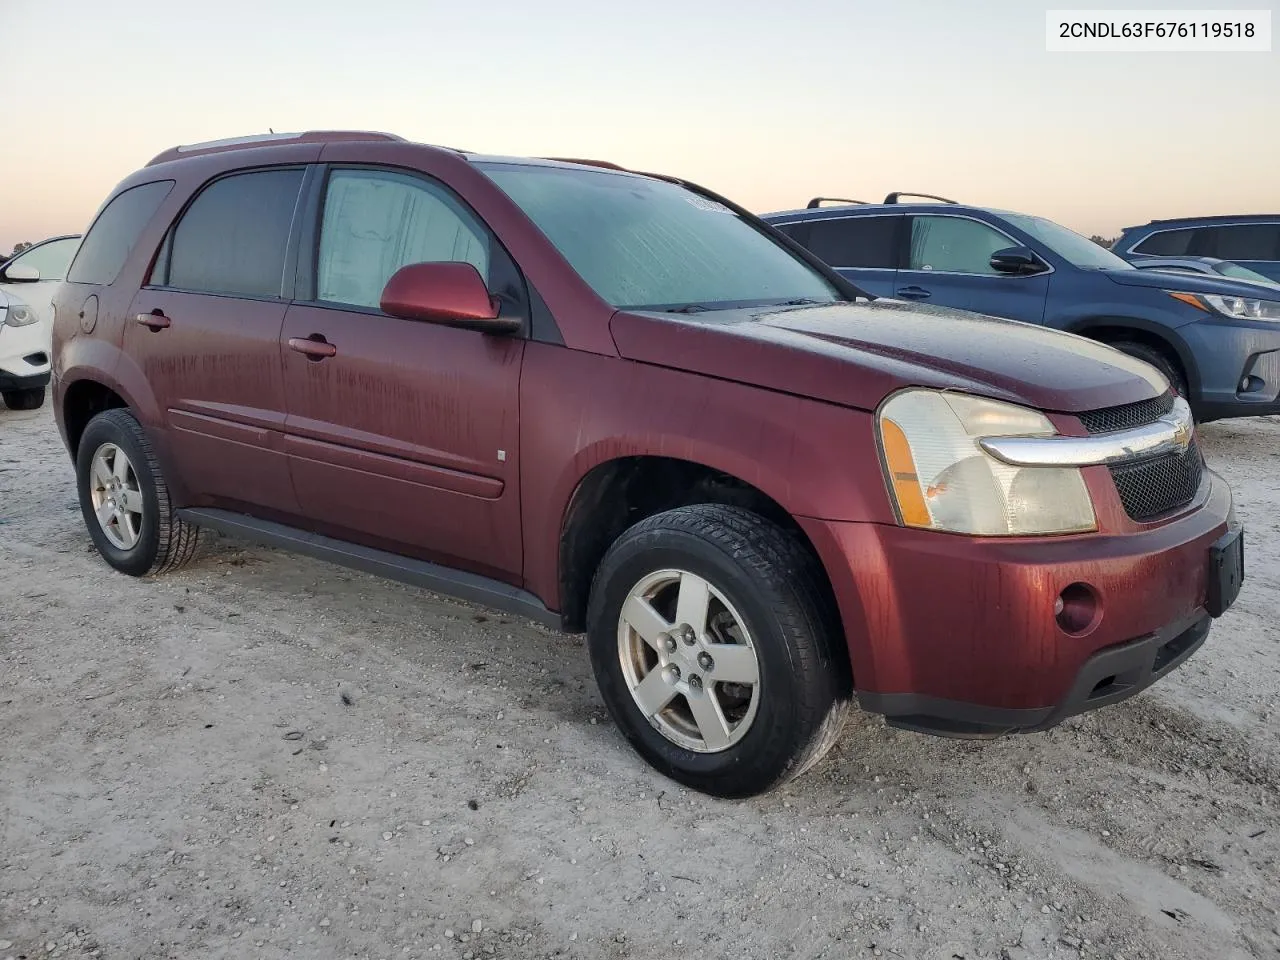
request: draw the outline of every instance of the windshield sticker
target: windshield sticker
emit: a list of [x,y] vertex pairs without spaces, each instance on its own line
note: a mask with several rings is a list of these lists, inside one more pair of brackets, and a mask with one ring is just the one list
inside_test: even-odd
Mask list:
[[700,209],[712,212],[731,214],[734,212],[731,209],[715,201],[702,197],[694,196],[686,198],[687,202]]

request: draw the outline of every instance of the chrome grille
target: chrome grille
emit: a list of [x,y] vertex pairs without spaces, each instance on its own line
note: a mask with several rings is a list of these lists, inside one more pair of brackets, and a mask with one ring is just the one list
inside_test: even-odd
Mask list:
[[[1135,462],[1112,465],[1109,469],[1126,514],[1134,521],[1147,522],[1183,507],[1194,499],[1203,477],[1204,465],[1200,450],[1193,439],[1184,452],[1167,454]],[[1105,408],[1078,414],[1081,423],[1090,434],[1108,433],[1149,424],[1168,414],[1174,406],[1174,395],[1169,392],[1159,397],[1135,403]]]
[[1174,396],[1170,391],[1159,397],[1134,403],[1095,410],[1077,415],[1086,429],[1090,434],[1105,433],[1144,425],[1155,421],[1169,413],[1173,408]]
[[1124,508],[1131,519],[1141,522],[1150,521],[1186,505],[1195,497],[1201,483],[1203,472],[1203,460],[1197,444],[1193,441],[1184,452],[1165,455],[1134,463],[1113,466],[1109,468]]

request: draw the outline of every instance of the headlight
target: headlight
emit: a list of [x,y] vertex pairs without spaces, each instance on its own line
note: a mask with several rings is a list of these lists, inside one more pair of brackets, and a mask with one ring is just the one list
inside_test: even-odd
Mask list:
[[1056,430],[1043,414],[1021,406],[955,393],[912,388],[893,397],[882,407],[878,418],[879,438],[888,481],[903,525],[980,536],[1023,536],[1082,532],[1096,530],[1096,516],[1080,470],[1074,467],[1017,467],[997,461],[980,448],[979,440],[992,437],[1056,435]]
[[1225,296],[1213,294],[1194,294],[1169,291],[1170,295],[1208,312],[1215,312],[1236,319],[1280,322],[1280,301],[1234,296]]
[[35,322],[39,319],[37,315],[28,305],[10,300],[4,320],[4,324],[15,327],[24,326]]

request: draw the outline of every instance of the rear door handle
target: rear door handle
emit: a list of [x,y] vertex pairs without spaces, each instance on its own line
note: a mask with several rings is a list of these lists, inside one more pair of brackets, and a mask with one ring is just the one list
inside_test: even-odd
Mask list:
[[172,321],[161,312],[157,311],[152,313],[143,313],[136,315],[135,319],[138,324],[149,327],[151,330],[156,331],[170,327]]
[[313,334],[306,338],[292,338],[288,339],[288,345],[292,350],[304,354],[310,360],[317,361],[334,356],[337,352],[336,346],[326,341],[321,334]]
[[931,295],[930,291],[922,287],[914,285],[910,285],[896,290],[898,296],[904,298],[914,300],[921,300],[928,299]]

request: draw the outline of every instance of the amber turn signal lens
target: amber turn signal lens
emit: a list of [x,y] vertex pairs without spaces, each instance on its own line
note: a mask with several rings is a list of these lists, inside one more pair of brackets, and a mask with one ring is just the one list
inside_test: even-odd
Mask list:
[[882,443],[889,473],[903,523],[909,526],[927,528],[932,526],[932,521],[922,493],[915,463],[905,433],[894,421],[885,418],[881,421]]
[[1190,293],[1167,291],[1171,297],[1208,313],[1208,307],[1195,295]]

